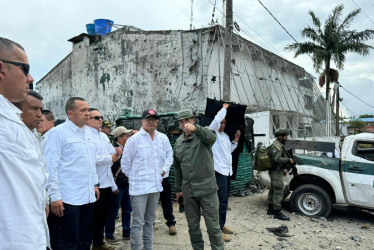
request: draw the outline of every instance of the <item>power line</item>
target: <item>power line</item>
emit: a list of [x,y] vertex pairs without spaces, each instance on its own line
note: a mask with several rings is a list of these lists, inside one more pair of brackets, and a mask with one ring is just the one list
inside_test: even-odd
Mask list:
[[[259,34],[254,30],[241,18],[234,12],[234,15],[240,20],[247,26],[248,26],[248,28],[261,38],[267,45],[268,43],[269,48],[273,49],[272,50],[281,54],[281,53],[274,48],[270,43],[265,40],[267,39],[265,39]],[[245,33],[244,31],[243,33]]]
[[259,0],[258,1],[267,11],[277,22],[286,32],[296,43],[298,43],[297,41],[287,30],[277,19],[267,8],[260,0]]
[[[287,30],[277,19],[267,8],[260,0],[257,1],[266,9],[266,10],[273,18],[286,32],[298,45],[299,43]],[[307,54],[313,61],[313,57],[308,53]]]
[[345,101],[344,103],[345,105],[349,105],[349,106],[357,111],[359,111],[356,113],[365,113],[365,111],[360,107],[353,101],[353,102],[349,100],[349,102]]
[[351,1],[358,6],[361,11],[365,14],[370,21],[374,23],[374,22],[366,13],[354,0]]
[[374,106],[371,105],[362,100],[358,97],[346,89],[342,86],[340,84],[340,87],[353,96],[357,99],[364,103],[370,107],[374,108]]
[[365,112],[351,103],[345,101],[343,102],[343,101],[341,102],[342,104],[350,114],[355,115],[359,115],[365,113]]
[[[254,30],[241,18],[234,12],[233,13],[234,15],[243,22],[243,23],[249,27],[249,29],[262,39],[265,42],[262,42],[255,38],[255,36],[251,35],[242,28],[241,29],[245,35],[246,34],[249,37],[256,41],[259,45],[260,44],[265,47],[269,48],[269,50],[275,52],[275,54],[279,53],[281,52],[277,51],[274,47],[272,47],[270,43],[266,41],[263,37]],[[216,8],[216,3],[212,3],[211,0],[208,0],[209,2],[215,9],[216,10],[221,13],[223,17],[226,17],[224,13],[217,7]]]
[[371,0],[367,0],[373,5],[374,7],[374,4]]
[[352,96],[349,96],[349,95],[344,98],[344,103],[345,105],[349,105],[352,109],[353,108],[359,112],[356,113],[361,113],[361,114],[366,112],[364,107],[359,103],[355,100],[357,99]]

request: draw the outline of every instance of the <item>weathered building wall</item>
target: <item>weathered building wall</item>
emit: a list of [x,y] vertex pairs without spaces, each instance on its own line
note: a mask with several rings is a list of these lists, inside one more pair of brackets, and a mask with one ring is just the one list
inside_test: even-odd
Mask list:
[[138,114],[147,108],[153,108],[162,112],[174,111],[186,107],[201,111],[204,107],[203,101],[208,94],[201,81],[201,69],[202,63],[198,60],[201,58],[200,43],[197,33],[191,32],[169,31],[147,33],[143,32],[124,33],[119,31],[103,37],[101,41],[88,45],[88,38],[73,45],[73,52],[58,65],[37,84],[37,88],[44,97],[45,107],[51,109],[59,118],[64,117],[64,104],[70,96],[79,96],[85,98],[92,107],[96,107],[108,118],[113,120],[123,113],[123,109],[130,109],[134,114]]
[[[73,52],[36,84],[37,88],[44,98],[44,106],[54,112],[59,119],[65,117],[64,104],[70,96],[79,96],[85,98],[91,106],[99,109],[105,118],[114,121],[126,108],[134,114],[140,114],[144,109],[153,108],[161,112],[177,111],[183,108],[190,108],[196,111],[204,111],[207,97],[219,99],[222,97],[224,44],[222,31],[218,26],[204,29],[189,31],[130,31],[126,29],[120,29],[92,42],[87,35],[83,35],[79,41],[73,44]],[[286,114],[298,112],[304,115],[314,115],[311,108],[306,102],[304,96],[313,92],[313,81],[302,85],[299,79],[308,75],[303,69],[235,35],[233,42],[233,58],[231,84],[231,101],[248,105],[250,111],[276,110]]]

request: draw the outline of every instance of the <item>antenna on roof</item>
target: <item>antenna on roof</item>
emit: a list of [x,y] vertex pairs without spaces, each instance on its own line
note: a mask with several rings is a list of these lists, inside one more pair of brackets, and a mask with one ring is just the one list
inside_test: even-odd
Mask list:
[[193,16],[193,0],[191,0],[191,17],[190,30],[192,30]]

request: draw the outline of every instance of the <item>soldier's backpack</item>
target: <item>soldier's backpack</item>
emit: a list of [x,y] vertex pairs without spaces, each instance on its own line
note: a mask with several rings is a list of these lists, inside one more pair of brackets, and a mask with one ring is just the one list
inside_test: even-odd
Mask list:
[[272,168],[272,160],[271,147],[262,146],[258,148],[255,155],[256,158],[255,163],[255,169],[259,171],[266,171]]

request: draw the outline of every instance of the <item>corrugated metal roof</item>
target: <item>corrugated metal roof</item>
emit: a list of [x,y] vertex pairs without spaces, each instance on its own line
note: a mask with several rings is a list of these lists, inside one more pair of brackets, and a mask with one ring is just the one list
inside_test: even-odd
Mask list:
[[364,122],[374,122],[374,118],[358,118],[356,119],[350,119],[349,121],[351,122],[355,120],[360,120]]
[[362,120],[364,122],[374,122],[374,118],[360,118],[360,120]]

